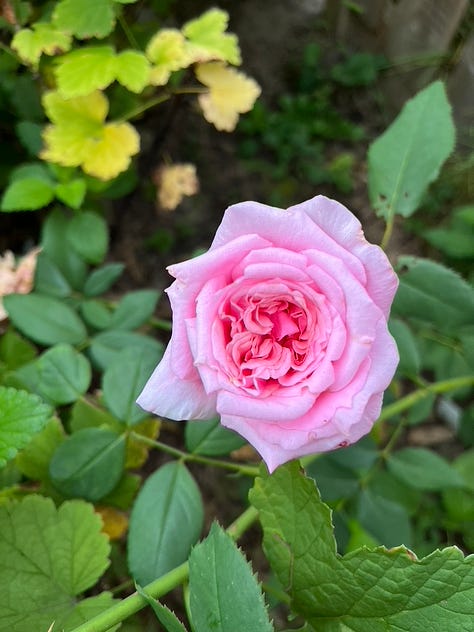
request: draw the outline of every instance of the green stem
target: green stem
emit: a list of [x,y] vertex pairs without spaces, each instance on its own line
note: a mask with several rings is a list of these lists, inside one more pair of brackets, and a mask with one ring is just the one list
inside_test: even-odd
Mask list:
[[127,121],[134,118],[138,116],[149,109],[166,101],[170,99],[171,95],[166,93],[148,101],[133,109],[119,118],[120,121]]
[[249,476],[254,477],[259,474],[259,469],[257,466],[243,465],[206,457],[186,452],[136,433],[132,432],[131,435],[134,439],[154,448],[158,449],[180,460],[194,462],[227,470]]
[[121,27],[124,32],[127,39],[132,48],[137,49],[135,50],[140,50],[140,48],[135,37],[134,36],[125,18],[120,11],[118,14],[118,21]]
[[382,239],[381,243],[381,247],[384,251],[385,250],[390,240],[392,234],[394,223],[394,214],[392,214],[387,221],[384,233]]
[[172,331],[172,324],[170,321],[163,319],[156,318],[152,318],[149,322],[151,326],[168,332]]
[[[123,621],[145,607],[148,602],[136,592],[109,608],[73,630],[73,632],[105,632],[113,626]],[[143,588],[149,596],[156,599],[166,594],[186,580],[189,575],[189,562],[185,562]],[[235,539],[241,536],[255,521],[259,515],[257,511],[252,505],[242,513],[227,529],[227,533]]]
[[410,408],[420,401],[432,393],[439,394],[451,391],[467,386],[474,386],[474,375],[468,375],[437,382],[430,384],[425,387],[416,390],[397,401],[384,407],[378,420],[380,422],[389,419]]

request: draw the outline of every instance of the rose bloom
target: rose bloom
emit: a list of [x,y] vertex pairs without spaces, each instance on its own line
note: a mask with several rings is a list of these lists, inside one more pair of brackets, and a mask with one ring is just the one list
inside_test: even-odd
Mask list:
[[398,350],[387,328],[387,317],[399,281],[382,249],[365,241],[359,220],[341,204],[322,195],[284,210],[253,202],[244,202],[228,208],[208,253],[167,268],[176,281],[167,289],[173,312],[172,337],[161,361],[137,401],[141,408],[174,420],[207,419],[219,413],[222,424],[246,438],[262,456],[270,471],[294,458],[347,446],[368,432],[380,414],[383,393],[391,381],[398,362]]

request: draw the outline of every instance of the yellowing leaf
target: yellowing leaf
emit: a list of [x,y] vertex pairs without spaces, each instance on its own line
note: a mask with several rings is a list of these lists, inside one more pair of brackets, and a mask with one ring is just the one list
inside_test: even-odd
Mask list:
[[[146,462],[150,448],[149,446],[139,440],[129,435],[127,438],[126,451],[126,456],[125,469],[134,469],[139,468]],[[133,427],[133,432],[150,439],[156,439],[159,434],[161,422],[152,418],[148,418]]]
[[146,51],[146,55],[153,64],[150,77],[150,82],[154,85],[160,86],[166,84],[172,72],[186,67],[191,64],[193,60],[186,51],[185,40],[181,32],[174,29],[162,29],[155,34],[147,45]]
[[125,534],[128,528],[128,519],[126,514],[110,506],[106,506],[104,507],[97,507],[96,511],[101,517],[103,522],[102,531],[104,533],[108,536],[110,540],[118,540]]
[[195,166],[191,164],[178,164],[169,166],[163,166],[157,170],[155,175],[154,180],[158,187],[157,199],[161,207],[166,210],[174,210],[180,203],[184,196],[190,196],[196,194],[199,188],[199,184]]
[[97,91],[89,95],[66,100],[57,92],[47,93],[42,100],[47,114],[54,124],[45,128],[43,135],[45,146],[40,155],[41,159],[67,166],[80,166],[88,174],[104,180],[113,178],[129,167],[131,156],[139,152],[139,135],[129,123],[104,123],[108,110],[108,102],[104,94]]
[[238,121],[239,114],[250,111],[261,92],[259,85],[252,79],[240,72],[226,66],[221,62],[212,62],[198,65],[196,69],[196,75],[199,81],[210,88],[209,93],[199,95],[198,100],[205,118],[208,122],[213,123],[218,130],[227,131],[233,131]]
[[55,28],[52,24],[40,22],[32,25],[32,29],[23,29],[17,32],[13,38],[11,45],[23,61],[37,68],[41,54],[54,55],[69,50],[71,46],[71,36]]
[[103,127],[101,138],[97,138],[94,142],[93,150],[85,159],[82,164],[83,170],[87,173],[103,180],[111,179],[127,169],[130,163],[130,157],[138,153],[140,146],[139,136],[135,129],[129,123],[109,123]]
[[117,54],[111,46],[97,46],[95,47],[85,47],[74,51],[61,58],[55,72],[57,81],[58,91],[62,97],[67,98],[85,96],[98,89],[104,89],[116,79],[123,85],[134,92],[141,92],[148,82],[150,66],[148,61],[142,53],[132,50]]
[[182,31],[188,40],[187,45],[187,50],[193,62],[202,62],[214,60],[219,60],[226,61],[235,65],[240,65],[241,61],[241,56],[237,36],[233,34],[229,34],[225,33],[228,23],[229,17],[227,12],[213,7],[198,18],[190,21],[184,25]]

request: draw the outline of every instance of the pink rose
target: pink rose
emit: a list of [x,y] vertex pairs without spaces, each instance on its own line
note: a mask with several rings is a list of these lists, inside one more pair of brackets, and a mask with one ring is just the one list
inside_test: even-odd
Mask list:
[[344,206],[333,200],[321,196],[284,210],[253,202],[238,203],[227,210],[209,251],[199,257],[168,267],[176,281],[167,289],[173,312],[173,334],[164,356],[137,401],[144,409],[172,419],[207,419],[219,412],[222,424],[244,436],[260,452],[270,471],[286,461],[309,454],[331,450],[351,444],[369,431],[380,413],[383,395],[393,376],[398,362],[397,348],[387,329],[387,317],[399,281],[382,249],[366,241],[359,222]]

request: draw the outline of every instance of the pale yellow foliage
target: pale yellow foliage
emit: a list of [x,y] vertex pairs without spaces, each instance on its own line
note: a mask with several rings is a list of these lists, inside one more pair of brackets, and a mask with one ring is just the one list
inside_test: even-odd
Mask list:
[[163,166],[157,170],[154,180],[158,186],[157,199],[162,209],[169,210],[174,210],[180,203],[184,196],[190,196],[196,194],[199,188],[199,182],[196,173],[196,169],[194,165],[190,164],[176,164],[169,166]]
[[260,88],[256,81],[242,73],[219,62],[211,62],[205,64],[201,64],[196,67],[196,75],[199,81],[209,88],[209,92],[198,96],[198,100],[206,120],[214,125],[220,131],[233,131],[237,125],[239,114],[250,111],[261,92]]
[[101,516],[103,523],[102,531],[108,536],[110,540],[118,540],[127,532],[128,526],[128,519],[126,514],[110,506],[106,506],[102,507],[97,507],[96,512]]
[[155,34],[148,44],[146,50],[146,56],[153,64],[151,70],[149,80],[152,85],[160,86],[166,84],[172,72],[185,68],[191,64],[192,60],[185,47],[185,41],[184,37],[180,31],[173,29],[162,29]]
[[26,294],[30,292],[33,286],[37,257],[41,248],[36,248],[31,251],[17,263],[12,252],[6,251],[3,256],[0,256],[0,322],[9,316],[2,305],[2,297],[13,293]]

